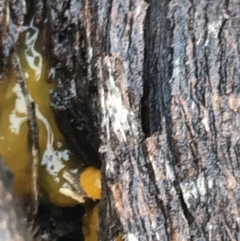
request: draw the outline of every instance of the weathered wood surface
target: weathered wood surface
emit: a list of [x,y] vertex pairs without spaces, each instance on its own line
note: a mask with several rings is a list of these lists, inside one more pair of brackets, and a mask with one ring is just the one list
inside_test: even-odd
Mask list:
[[52,40],[53,54],[59,61],[56,70],[57,75],[65,87],[75,81],[76,93],[67,101],[70,106],[77,100],[91,110],[98,131],[100,158],[102,162],[103,183],[100,217],[100,240],[114,240],[118,232],[123,234],[124,240],[219,240],[239,240],[239,215],[238,211],[239,195],[239,82],[239,22],[240,18],[238,1],[163,1],[153,0],[148,2],[150,7],[143,1],[107,1],[101,0],[89,1],[60,1],[56,7],[49,1],[48,7],[51,11],[52,24],[61,22],[61,29],[53,30]]
[[7,57],[9,57],[11,51],[13,46],[14,46],[18,39],[23,25],[25,15],[27,10],[26,8],[26,4],[24,0],[18,0],[14,1],[8,0],[0,0],[0,79],[2,79],[7,62]]
[[47,18],[47,43],[51,48],[50,57],[55,68],[59,88],[52,96],[52,107],[61,130],[79,158],[86,164],[100,166],[102,170],[102,192],[99,235],[101,241],[115,240],[119,232],[126,240],[240,240],[239,228],[239,134],[240,124],[239,109],[240,105],[239,86],[239,48],[240,2],[236,0],[222,1],[150,0],[146,3],[142,0],[91,0],[78,1],[74,0],[49,1],[36,1],[39,7],[38,20],[43,6],[42,18]]

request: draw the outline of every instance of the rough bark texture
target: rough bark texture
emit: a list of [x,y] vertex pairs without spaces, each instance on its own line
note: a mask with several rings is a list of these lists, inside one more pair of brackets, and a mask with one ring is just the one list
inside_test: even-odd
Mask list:
[[[163,5],[158,7],[159,11],[163,11],[159,21],[154,13],[157,8],[153,1],[150,7],[150,14],[146,24],[146,40],[146,59],[145,79],[146,91],[144,100],[146,101],[143,114],[146,124],[146,135],[150,137],[145,141],[148,152],[148,158],[154,173],[158,196],[162,202],[165,212],[164,230],[167,226],[167,235],[164,239],[175,240],[239,240],[239,163],[238,153],[239,147],[239,100],[239,19],[239,1],[180,1],[162,2]],[[151,31],[153,25],[158,26],[159,31]],[[160,46],[152,50],[153,46]],[[170,43],[167,42],[170,35]]]
[[50,55],[58,83],[58,90],[52,94],[52,107],[60,128],[69,144],[81,161],[88,165],[102,166],[102,196],[100,210],[99,237],[100,241],[115,240],[120,233],[124,240],[173,240],[240,240],[239,189],[240,110],[239,79],[239,50],[240,2],[236,0],[201,0],[150,0],[146,2],[133,0],[49,0],[45,2],[38,0],[38,20],[41,21],[41,12],[44,6],[44,17],[48,17],[47,28],[47,41],[51,51]]
[[[95,132],[89,125],[90,134],[83,142],[97,143],[102,164],[103,186],[100,215],[100,240],[114,240],[118,233],[123,234],[124,240],[217,240],[239,240],[239,169],[238,165],[239,135],[239,25],[240,18],[238,1],[181,1],[177,0],[167,1],[149,0],[149,8],[144,1],[107,1],[101,0],[89,1],[60,1],[53,7],[50,0],[48,8],[52,10],[50,20],[52,24],[61,21],[61,31],[52,29],[53,37],[51,41],[57,63],[56,72],[64,88],[76,86],[76,93],[65,102],[63,93],[57,96],[65,106],[64,112],[74,109],[71,113],[69,119],[76,113],[79,119],[87,117],[89,121],[79,122],[79,134],[94,119]],[[82,142],[76,136],[75,143]],[[61,109],[53,105],[54,111]]]
[[4,71],[6,66],[7,58],[9,55],[12,48],[15,44],[15,43],[18,39],[24,20],[24,16],[26,12],[26,4],[24,0],[18,0],[14,1],[10,0],[0,0],[0,79],[2,79]]

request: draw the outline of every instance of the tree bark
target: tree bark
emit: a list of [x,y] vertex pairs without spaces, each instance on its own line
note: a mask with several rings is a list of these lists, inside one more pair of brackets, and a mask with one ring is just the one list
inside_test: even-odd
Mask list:
[[78,0],[41,1],[37,0],[38,6],[44,6],[43,17],[47,17],[47,42],[59,89],[52,94],[52,107],[61,131],[77,156],[87,165],[101,166],[102,174],[102,195],[100,208],[99,241],[115,240],[120,233],[124,240],[240,240],[240,217],[239,210],[240,188],[239,183],[240,115],[239,50],[240,2],[236,0],[204,0],[200,1],[190,0],[150,0],[146,2],[142,0]]
[[[148,2],[131,0],[127,1],[86,0],[81,2],[73,1],[62,1],[54,8],[55,2],[48,1],[47,6],[50,18],[53,54],[57,61],[56,73],[64,89],[75,87],[72,97],[66,100],[59,90],[57,100],[62,108],[52,105],[57,117],[57,111],[71,119],[73,115],[86,120],[78,122],[79,137],[87,129],[90,135],[83,140],[86,146],[94,143],[93,148],[101,161],[103,191],[101,202],[99,236],[101,240],[115,240],[118,233],[122,234],[124,240],[217,240],[240,240],[239,231],[239,127],[239,22],[239,1],[209,1],[149,0]],[[78,136],[71,144],[82,142]],[[60,28],[54,27],[56,22],[61,21]],[[84,155],[89,159],[88,150]],[[70,109],[72,114],[67,114]]]

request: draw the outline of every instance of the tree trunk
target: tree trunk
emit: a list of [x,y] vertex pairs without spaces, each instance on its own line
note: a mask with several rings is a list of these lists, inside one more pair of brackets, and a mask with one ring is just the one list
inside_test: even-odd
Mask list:
[[44,5],[43,19],[47,17],[47,41],[53,66],[56,70],[56,78],[58,82],[58,90],[52,94],[52,106],[59,126],[76,155],[86,164],[101,167],[102,173],[102,196],[100,208],[99,241],[115,240],[120,233],[124,240],[177,240],[240,240],[240,216],[239,212],[240,194],[239,141],[240,125],[240,97],[239,50],[240,2],[236,0],[204,0],[200,1],[192,0],[148,0],[147,4],[144,0],[58,0],[47,0],[44,4],[37,0],[40,11]]

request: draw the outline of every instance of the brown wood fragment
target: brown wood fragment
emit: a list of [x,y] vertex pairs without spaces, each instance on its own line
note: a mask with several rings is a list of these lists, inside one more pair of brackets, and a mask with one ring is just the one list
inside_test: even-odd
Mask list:
[[32,199],[30,203],[29,218],[32,221],[37,212],[38,208],[38,194],[39,196],[38,187],[38,170],[40,161],[40,157],[38,139],[38,125],[36,119],[35,107],[35,103],[32,101],[27,88],[25,77],[24,77],[19,58],[14,47],[14,50],[12,54],[12,64],[17,77],[18,84],[20,85],[25,101],[27,109],[27,113],[29,130],[29,144],[32,156]]

